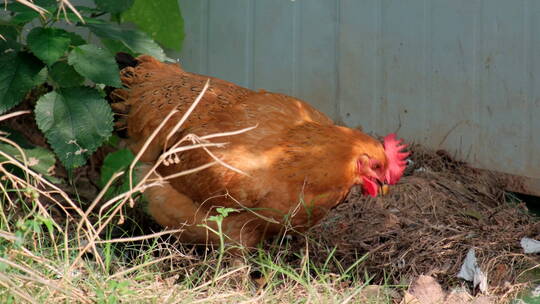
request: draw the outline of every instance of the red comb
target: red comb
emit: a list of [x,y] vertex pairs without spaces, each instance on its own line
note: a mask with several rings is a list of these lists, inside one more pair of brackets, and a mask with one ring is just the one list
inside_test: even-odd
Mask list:
[[386,156],[388,161],[388,166],[387,170],[385,174],[385,182],[391,185],[396,183],[401,177],[406,167],[406,160],[410,153],[401,151],[408,145],[402,144],[402,140],[396,140],[396,134],[392,133],[385,137],[383,143],[385,151]]

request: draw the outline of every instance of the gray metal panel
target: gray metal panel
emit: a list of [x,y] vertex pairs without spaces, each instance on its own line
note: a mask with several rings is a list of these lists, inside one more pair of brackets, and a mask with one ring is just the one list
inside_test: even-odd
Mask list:
[[[195,1],[189,0],[180,0],[179,2],[184,20],[185,33],[185,37],[181,54],[176,54],[184,68],[187,70],[200,73],[207,73],[208,69],[207,68],[206,42],[207,38],[208,0],[199,0]],[[168,54],[173,57],[175,54]]]
[[337,71],[336,58],[338,18],[338,6],[335,1],[321,0],[313,0],[311,1],[297,1],[299,7],[298,9],[299,19],[296,36],[297,42],[297,59],[295,71],[295,95],[302,96],[303,99],[311,101],[315,107],[333,117],[338,116],[337,89]]
[[219,77],[256,89],[261,88],[284,93],[305,99],[337,120],[354,127],[360,126],[367,132],[382,134],[396,131],[409,141],[416,141],[437,149],[444,148],[479,167],[529,177],[540,178],[540,93],[538,81],[540,68],[540,1],[532,0],[300,0],[181,0],[187,35],[181,59],[186,69]]
[[337,66],[339,78],[338,92],[340,109],[340,119],[350,126],[355,127],[361,127],[368,132],[376,130],[378,122],[374,119],[364,119],[368,117],[373,117],[377,112],[381,96],[379,87],[380,83],[380,44],[380,0],[361,1],[351,0],[340,1],[340,16],[338,48],[339,50]]
[[476,155],[477,151],[473,149],[479,133],[477,118],[479,111],[479,104],[473,101],[478,99],[476,74],[477,60],[477,46],[478,2],[472,3],[468,0],[451,1],[432,1],[429,9],[430,23],[429,32],[426,38],[427,53],[426,84],[426,114],[425,127],[429,128],[430,132],[424,132],[424,142],[433,147],[453,150],[458,152],[457,156],[463,159],[471,159],[472,155]]
[[297,57],[296,49],[297,45],[298,11],[297,2],[285,1],[280,0],[276,1],[254,1],[253,42],[253,75],[253,79],[252,84],[253,88],[263,88],[269,90],[295,95],[294,89],[295,73]]
[[540,35],[538,29],[540,29],[540,2],[535,0],[529,0],[526,6],[530,12],[528,19],[530,25],[527,37],[531,42],[528,48],[527,53],[530,58],[530,63],[527,70],[528,82],[531,91],[528,97],[528,104],[527,111],[529,115],[524,119],[528,119],[529,129],[528,142],[524,148],[527,152],[527,167],[524,171],[530,176],[536,177],[540,177],[540,87]]
[[[252,62],[246,62],[247,54],[250,51],[246,47],[246,43],[247,33],[251,30],[246,23],[247,17],[250,13],[248,5],[252,0],[242,0],[238,1],[209,1],[208,8],[208,27],[207,56],[208,64],[207,73],[216,77],[226,79],[244,86],[248,84],[245,73],[245,68]],[[234,11],[234,14],[224,13]]]

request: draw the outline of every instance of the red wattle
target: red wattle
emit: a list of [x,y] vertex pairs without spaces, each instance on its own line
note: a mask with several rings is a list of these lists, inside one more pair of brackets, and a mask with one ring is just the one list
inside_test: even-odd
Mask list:
[[370,179],[364,176],[362,178],[363,182],[362,186],[363,194],[368,194],[373,197],[376,197],[378,192],[378,189],[377,184]]

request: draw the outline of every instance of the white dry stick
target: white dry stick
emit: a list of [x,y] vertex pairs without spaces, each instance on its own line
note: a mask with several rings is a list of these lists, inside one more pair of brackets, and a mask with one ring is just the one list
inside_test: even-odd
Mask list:
[[[133,172],[136,165],[139,160],[147,149],[150,144],[153,140],[158,134],[159,132],[173,115],[179,112],[177,111],[179,110],[174,109],[169,112],[169,113],[165,118],[160,124],[148,138],[142,147],[139,151],[130,165],[129,170],[129,175],[130,189],[134,189],[133,182]],[[134,203],[130,197],[130,205],[131,207]]]
[[210,79],[208,79],[205,84],[202,90],[194,101],[185,113],[181,119],[169,133],[166,138],[165,147],[166,147],[168,142],[173,135],[177,132],[194,110],[202,99],[202,98],[206,92],[209,87],[210,83]]
[[178,147],[174,146],[170,149],[164,152],[163,153],[159,158],[160,159],[164,160],[172,156],[177,153],[183,152],[200,148],[205,147],[216,147],[220,148],[225,146],[227,144],[225,143],[202,143],[200,144],[195,144],[187,146]]
[[[89,236],[86,246],[80,250],[77,256],[71,264],[68,270],[72,270],[88,249],[95,248],[99,235],[121,209],[128,200],[131,207],[133,207],[135,202],[133,200],[132,195],[138,192],[143,192],[147,188],[161,185],[167,179],[196,172],[217,164],[221,164],[237,172],[241,171],[225,163],[211,154],[215,161],[209,163],[198,167],[180,172],[166,178],[150,179],[154,172],[164,161],[165,157],[161,156],[148,171],[135,186],[133,177],[136,164],[141,158],[150,145],[172,117],[180,112],[174,107],[167,115],[159,125],[146,140],[141,148],[135,156],[128,169],[130,190],[113,198],[102,204],[99,213],[100,218],[103,211],[114,204],[116,207],[109,213],[104,221],[99,223],[98,229],[93,229],[93,235]],[[210,80],[208,80],[203,89],[188,110],[176,124],[169,134],[172,138],[173,131],[177,131],[187,119],[208,89]],[[191,140],[193,144],[208,151],[207,147],[224,145],[220,143],[215,144],[202,141],[196,135],[190,134],[183,138],[180,142]],[[241,133],[251,130],[253,127],[230,132],[206,135],[210,137],[215,137],[235,135]],[[179,143],[177,143],[171,148],[190,150],[190,146],[178,148]],[[164,155],[172,155],[168,151],[164,151]],[[97,199],[91,204],[94,208]]]
[[30,111],[18,111],[14,112],[0,116],[0,121],[6,120],[14,117],[26,114],[30,114],[32,112]]
[[[129,171],[130,188],[133,188],[133,171],[136,164],[142,156],[146,151],[154,139],[165,125],[172,117],[175,114],[179,112],[176,108],[173,108],[163,120],[157,128],[156,128],[145,142],[135,157],[130,166]],[[204,87],[186,113],[185,112],[180,121],[176,124],[173,130],[178,130],[188,117],[200,101],[206,92],[209,86],[210,79],[208,79]],[[166,142],[173,132],[171,131],[167,137]],[[153,172],[150,172],[146,175],[148,176]],[[130,205],[134,204],[130,200]]]
[[[36,5],[30,1],[24,0],[16,0],[16,2],[18,2],[34,10],[40,14],[42,17],[45,13],[49,12],[48,11],[37,5]],[[7,1],[4,2],[7,3]]]
[[5,287],[6,289],[11,291],[12,293],[17,295],[22,299],[26,300],[29,303],[35,304],[39,303],[35,301],[31,296],[14,284],[13,279],[1,273],[0,274],[0,285]]
[[[13,164],[17,166],[30,176],[38,181],[42,184],[54,190],[54,192],[60,195],[69,205],[72,209],[76,211],[78,215],[84,218],[82,219],[88,220],[84,215],[83,211],[72,201],[66,193],[50,182],[42,177],[42,176],[36,173],[32,170],[27,168],[19,161],[14,158],[10,155],[0,150],[0,155],[7,159]],[[35,189],[38,190],[40,189]]]
[[213,138],[221,137],[230,136],[241,134],[249,131],[258,127],[258,124],[254,125],[256,126],[253,126],[238,130],[234,131],[226,132],[211,134],[203,136],[200,137],[201,140],[205,140]]
[[82,23],[85,23],[84,19],[74,6],[67,0],[57,0],[59,4],[59,13],[61,10],[64,14],[65,19],[69,22],[70,21],[67,15],[67,10],[66,12],[65,6],[67,6],[79,19]]
[[56,281],[44,279],[40,275],[29,268],[23,266],[4,258],[0,257],[0,262],[1,262],[28,275],[32,279],[36,282],[67,295],[74,295],[83,301],[85,298],[82,291],[71,288],[65,288],[65,286],[61,286],[58,284],[56,284]]

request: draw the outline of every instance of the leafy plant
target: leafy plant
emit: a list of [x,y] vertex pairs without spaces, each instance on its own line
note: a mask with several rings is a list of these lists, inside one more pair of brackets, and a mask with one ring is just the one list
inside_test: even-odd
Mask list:
[[[7,1],[5,8],[7,14],[0,15],[0,114],[7,112],[19,104],[33,92],[35,107],[34,114],[38,126],[45,136],[56,156],[68,170],[84,165],[88,157],[111,136],[113,129],[113,114],[105,98],[105,87],[121,88],[118,68],[113,55],[118,51],[125,51],[134,55],[149,54],[161,60],[167,59],[162,47],[145,32],[150,32],[155,39],[164,46],[179,49],[183,38],[183,23],[176,0],[165,0],[157,2],[138,0],[118,0],[114,1],[94,0],[94,7],[75,6],[71,11],[57,6],[58,2],[54,0],[34,0],[35,4],[43,8],[42,12],[14,1]],[[123,26],[119,22],[124,20],[139,24],[143,31]],[[44,155],[43,151],[35,150],[35,156]],[[84,39],[79,33],[88,33],[88,39]],[[26,35],[24,29],[31,29]],[[50,159],[43,163],[50,164]]]
[[223,221],[229,214],[234,212],[238,212],[238,210],[233,208],[228,208],[220,207],[216,209],[218,214],[208,217],[208,221],[215,222],[217,227],[217,230],[213,228],[206,224],[199,225],[202,227],[204,227],[219,237],[219,244],[220,242],[219,250],[218,259],[216,264],[215,277],[217,277],[221,268],[223,258],[225,254],[225,240],[227,236],[224,234],[222,225]]
[[[26,161],[27,166],[32,169],[36,172],[48,177],[50,175],[55,163],[54,155],[46,149],[41,147],[35,147],[23,149],[24,156],[19,150],[14,147],[10,145],[1,143],[0,145],[0,149],[8,154],[12,155],[14,158],[23,163]],[[5,161],[4,157],[0,156],[0,161]],[[25,160],[24,155],[26,158]]]
[[[109,154],[105,159],[101,168],[100,183],[100,187],[104,188],[113,175],[118,172],[127,170],[135,157],[130,150],[126,149],[122,149],[115,152]],[[124,174],[121,180],[109,187],[105,196],[106,197],[111,197],[117,194],[123,193],[129,191],[129,174]]]
[[[136,1],[134,5],[121,15],[121,20],[136,23],[139,27],[153,38],[161,43],[165,47],[173,49],[179,49],[181,48],[184,35],[183,30],[183,20],[180,14],[180,10],[178,5],[178,1]],[[163,11],[167,11],[167,14],[162,14]]]
[[96,289],[97,299],[97,303],[102,304],[109,304],[122,303],[121,298],[127,295],[134,294],[129,289],[130,282],[126,280],[127,281],[120,281],[113,280],[106,282],[104,289],[98,288]]

